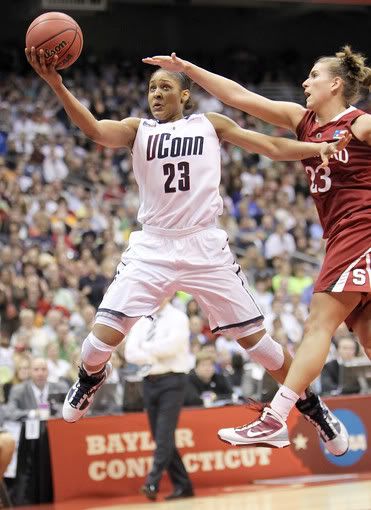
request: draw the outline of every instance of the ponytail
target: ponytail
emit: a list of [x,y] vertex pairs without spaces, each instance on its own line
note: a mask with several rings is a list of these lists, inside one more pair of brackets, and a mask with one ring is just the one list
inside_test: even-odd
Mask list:
[[338,76],[343,80],[344,86],[343,94],[347,104],[350,104],[358,98],[363,87],[370,90],[371,86],[371,68],[365,65],[366,58],[361,53],[354,53],[349,45],[345,45],[340,51],[336,53],[335,57],[321,57],[317,62],[327,64],[330,71],[333,76]]

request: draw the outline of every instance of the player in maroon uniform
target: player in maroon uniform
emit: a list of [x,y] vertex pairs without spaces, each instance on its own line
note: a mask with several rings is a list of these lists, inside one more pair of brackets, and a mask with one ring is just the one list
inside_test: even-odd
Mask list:
[[305,335],[289,370],[283,385],[276,394],[270,406],[265,408],[257,421],[240,427],[219,430],[219,437],[223,440],[235,444],[264,444],[270,446],[282,447],[290,445],[286,423],[287,416],[305,389],[318,376],[324,365],[329,349],[332,336],[343,321],[356,333],[367,354],[371,359],[371,116],[350,105],[355,101],[362,86],[371,88],[371,69],[366,66],[364,56],[352,52],[351,48],[346,46],[334,56],[320,58],[315,64],[303,84],[307,109],[296,103],[273,101],[251,92],[233,81],[207,71],[179,58],[174,54],[170,57],[159,56],[144,60],[144,62],[183,72],[208,91],[227,104],[276,125],[294,131],[300,140],[334,140],[345,130],[351,132],[353,137],[348,146],[334,157],[324,169],[317,158],[311,158],[303,161],[312,196],[315,202],[327,242],[325,259],[315,287],[308,318],[305,325]]

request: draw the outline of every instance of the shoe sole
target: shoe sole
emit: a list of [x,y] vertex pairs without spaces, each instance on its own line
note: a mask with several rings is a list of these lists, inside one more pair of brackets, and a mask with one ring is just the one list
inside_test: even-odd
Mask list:
[[[347,446],[346,450],[342,453],[338,454],[335,454],[330,452],[330,454],[335,456],[336,457],[341,457],[347,454],[349,450],[350,445],[349,442],[349,435],[347,430],[344,424],[340,421],[341,431],[340,433],[344,433],[347,434]],[[324,443],[325,449],[326,447],[326,443]]]
[[152,496],[147,493],[144,489],[140,489],[140,493],[149,499],[149,500],[154,501],[157,499],[157,494],[155,494]]
[[331,454],[337,457],[341,457],[347,454],[349,450],[349,443],[348,446],[346,450],[345,449],[344,453],[339,454],[335,455],[337,454]]
[[267,447],[280,449],[283,448],[290,446],[290,441],[276,441],[272,440],[272,441],[248,443],[244,442],[238,442],[231,440],[222,438],[218,433],[218,437],[222,442],[235,446],[242,446]]

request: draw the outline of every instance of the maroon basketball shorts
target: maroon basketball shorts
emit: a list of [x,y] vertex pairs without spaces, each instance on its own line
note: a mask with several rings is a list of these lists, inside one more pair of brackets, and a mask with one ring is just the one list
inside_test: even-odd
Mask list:
[[314,287],[314,292],[333,292],[337,293],[346,292],[360,292],[362,295],[362,300],[355,310],[349,316],[345,322],[350,329],[358,316],[371,298],[371,225],[370,216],[355,220],[352,222],[347,222],[347,228],[343,228],[338,230],[332,235],[328,239],[326,247],[326,253],[320,273]]

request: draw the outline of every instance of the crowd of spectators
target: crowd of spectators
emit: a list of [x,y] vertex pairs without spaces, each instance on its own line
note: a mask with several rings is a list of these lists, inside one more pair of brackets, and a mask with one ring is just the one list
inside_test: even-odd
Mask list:
[[[50,89],[32,71],[22,74],[9,73],[0,77],[0,366],[1,400],[5,403],[11,396],[13,386],[29,380],[33,359],[45,358],[49,384],[64,382],[68,386],[76,377],[80,346],[92,326],[96,309],[111,280],[131,232],[139,228],[136,217],[139,202],[128,150],[103,148],[89,140],[71,124]],[[256,298],[266,317],[266,326],[271,335],[294,352],[302,336],[313,284],[324,249],[322,231],[300,162],[280,163],[224,143],[222,147],[222,177],[220,189],[224,202],[224,212],[218,224],[227,231],[231,245],[256,294]],[[98,118],[147,117],[147,87],[142,70],[135,67],[106,64],[84,68],[73,67],[64,79],[75,96]],[[173,302],[185,310],[190,318],[191,377],[208,380],[211,360],[216,373],[228,377],[232,395],[261,394],[262,369],[249,364],[247,356],[232,338],[212,335],[205,316],[191,297],[179,292]],[[196,88],[192,94],[196,112],[215,111],[225,113],[244,127],[275,135],[293,136],[224,105]],[[116,381],[123,380],[126,368],[123,351],[120,347],[115,355]],[[344,325],[335,336],[332,357],[336,358],[336,342],[348,334]]]

